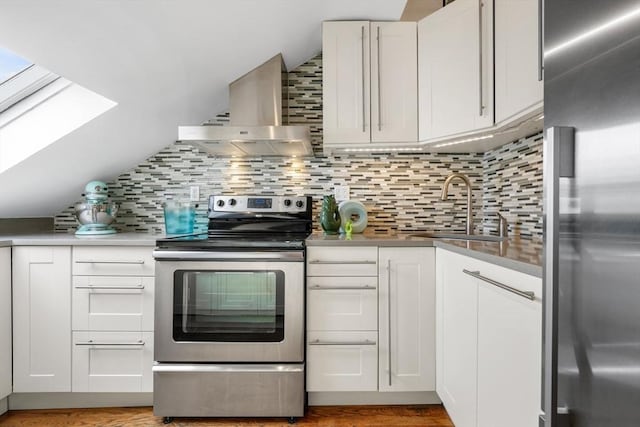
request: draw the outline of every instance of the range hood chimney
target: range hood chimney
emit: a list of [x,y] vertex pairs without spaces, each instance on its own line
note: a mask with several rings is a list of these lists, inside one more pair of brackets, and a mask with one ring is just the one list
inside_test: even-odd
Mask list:
[[310,141],[310,134],[308,125],[288,125],[288,115],[283,113],[283,99],[288,99],[287,82],[287,71],[280,53],[263,64],[233,82],[229,86],[230,108],[230,126],[224,126],[204,124],[199,126],[178,126],[178,140],[192,144],[213,155],[223,156],[314,156]]

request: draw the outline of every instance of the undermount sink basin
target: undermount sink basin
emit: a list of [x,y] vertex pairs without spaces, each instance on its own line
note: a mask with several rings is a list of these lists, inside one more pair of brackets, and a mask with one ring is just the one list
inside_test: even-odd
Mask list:
[[480,235],[473,235],[453,233],[414,233],[409,236],[416,237],[428,238],[437,239],[457,239],[464,240],[487,241],[498,242],[502,241],[506,239],[505,237],[496,236]]

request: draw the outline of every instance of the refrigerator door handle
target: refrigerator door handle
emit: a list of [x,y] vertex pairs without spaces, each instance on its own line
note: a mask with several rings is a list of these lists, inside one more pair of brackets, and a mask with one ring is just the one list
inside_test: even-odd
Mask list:
[[559,221],[559,179],[565,177],[573,178],[575,173],[574,156],[574,139],[575,129],[571,127],[550,127],[546,132],[543,151],[544,193],[544,246],[543,287],[543,344],[542,403],[543,414],[540,418],[540,427],[560,427],[561,418],[558,414],[566,411],[558,411],[557,381],[558,355],[558,299]]

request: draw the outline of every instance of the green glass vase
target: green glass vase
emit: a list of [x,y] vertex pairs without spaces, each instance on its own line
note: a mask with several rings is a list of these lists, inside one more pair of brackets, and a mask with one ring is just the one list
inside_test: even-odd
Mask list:
[[322,208],[320,214],[320,223],[322,228],[326,234],[338,234],[341,223],[338,207],[337,203],[333,195],[323,196]]

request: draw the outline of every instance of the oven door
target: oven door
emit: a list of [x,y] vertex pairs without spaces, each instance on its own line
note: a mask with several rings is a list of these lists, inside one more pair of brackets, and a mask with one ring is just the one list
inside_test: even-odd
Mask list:
[[[208,254],[210,259],[163,259],[161,254],[156,254],[156,286],[154,360],[162,362],[302,362],[304,345],[304,257],[302,251],[280,252]],[[182,257],[190,257],[186,252]],[[207,256],[198,253],[200,258]]]

